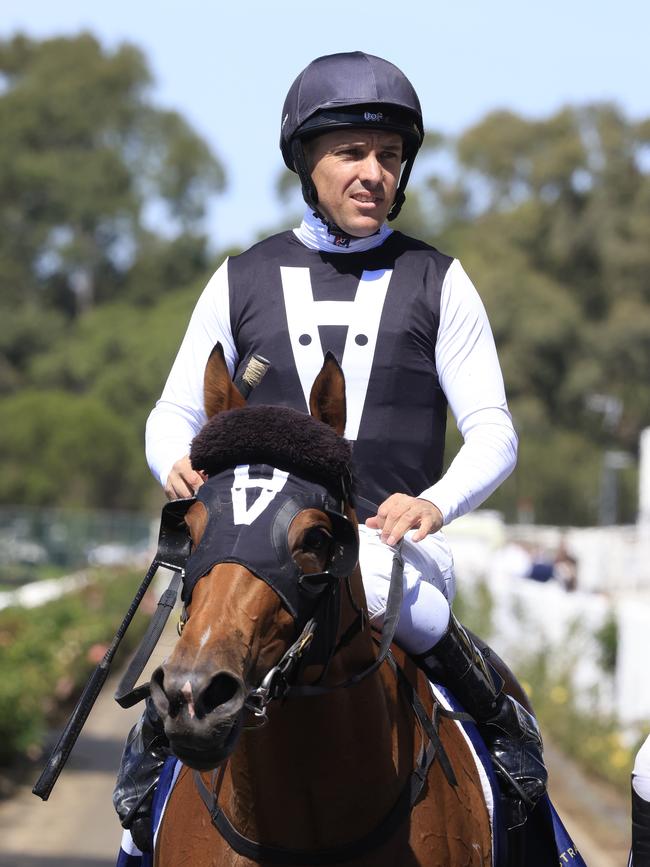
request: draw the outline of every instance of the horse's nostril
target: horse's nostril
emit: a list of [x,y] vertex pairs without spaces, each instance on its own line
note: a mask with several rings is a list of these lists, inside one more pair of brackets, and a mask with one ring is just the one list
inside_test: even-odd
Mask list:
[[201,697],[201,703],[206,713],[209,713],[234,698],[239,690],[239,683],[237,679],[232,676],[225,673],[219,673],[213,677]]

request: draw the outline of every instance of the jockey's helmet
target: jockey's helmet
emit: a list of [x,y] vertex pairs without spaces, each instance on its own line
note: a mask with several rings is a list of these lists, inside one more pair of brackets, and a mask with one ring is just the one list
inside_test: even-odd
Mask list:
[[311,208],[317,209],[318,195],[310,174],[303,147],[303,141],[319,134],[343,127],[365,127],[399,133],[403,141],[404,164],[394,202],[388,215],[389,220],[396,218],[405,198],[404,193],[414,161],[424,136],[422,113],[417,93],[403,72],[390,62],[376,56],[357,51],[323,56],[316,59],[303,70],[292,84],[285,101],[282,113],[280,145],[286,166],[299,175],[304,199]]

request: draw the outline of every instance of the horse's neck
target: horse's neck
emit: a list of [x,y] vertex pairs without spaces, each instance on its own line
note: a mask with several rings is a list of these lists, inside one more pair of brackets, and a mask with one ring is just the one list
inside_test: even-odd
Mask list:
[[[371,830],[387,813],[396,800],[411,766],[412,740],[401,731],[398,744],[397,720],[401,712],[394,680],[377,671],[353,687],[337,689],[318,697],[291,697],[285,704],[269,708],[269,725],[263,729],[244,734],[230,764],[232,819],[241,832],[256,839],[290,840],[293,846],[309,846],[321,842],[330,844],[359,836],[361,829]],[[374,657],[374,645],[367,627],[335,656],[327,676],[328,684],[339,683],[367,667]],[[356,612],[346,612],[344,603],[342,631]]]

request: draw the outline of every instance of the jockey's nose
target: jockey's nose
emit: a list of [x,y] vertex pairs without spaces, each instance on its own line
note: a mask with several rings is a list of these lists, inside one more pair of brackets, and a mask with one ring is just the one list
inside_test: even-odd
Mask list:
[[374,188],[380,184],[383,177],[383,168],[381,163],[374,151],[370,151],[360,165],[359,170],[359,177],[361,181]]
[[235,712],[242,706],[245,695],[244,685],[239,677],[229,671],[221,671],[214,673],[202,672],[194,670],[190,673],[167,669],[164,664],[153,672],[151,680],[151,695],[161,716],[169,716],[173,719],[184,713],[189,720],[202,719],[211,715],[224,715]]

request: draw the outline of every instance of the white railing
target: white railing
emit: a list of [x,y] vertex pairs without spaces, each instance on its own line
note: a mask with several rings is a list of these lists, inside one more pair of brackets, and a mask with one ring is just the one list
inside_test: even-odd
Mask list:
[[[489,638],[496,648],[516,669],[518,660],[541,651],[547,653],[549,663],[564,671],[569,667],[576,696],[590,702],[598,693],[602,713],[615,712],[622,723],[650,726],[650,677],[647,672],[650,655],[650,538],[635,527],[570,529],[547,527],[505,527],[494,513],[478,513],[451,524],[448,532],[454,555],[459,586],[469,593],[477,580],[483,580],[489,586],[494,603],[493,616],[494,634]],[[522,543],[553,555],[562,541],[578,561],[577,590],[568,594],[555,579],[542,583],[523,577],[520,570],[524,560],[516,558]],[[596,635],[611,618],[617,623],[618,641],[615,674],[609,677],[602,669],[602,644]]]

